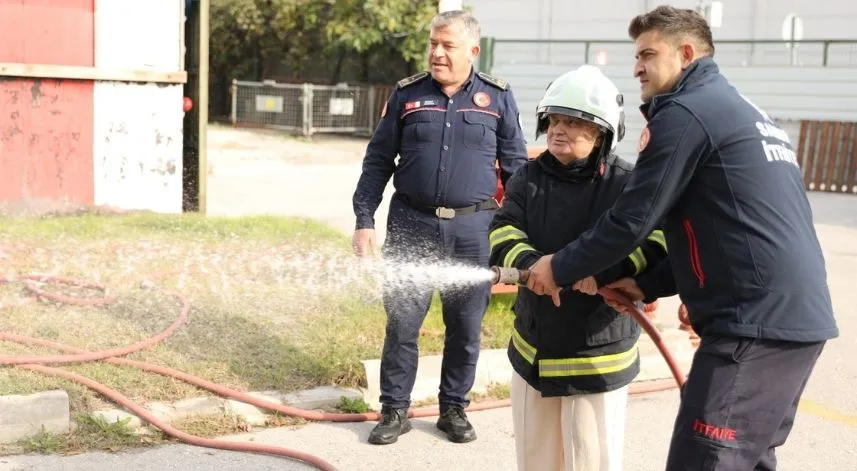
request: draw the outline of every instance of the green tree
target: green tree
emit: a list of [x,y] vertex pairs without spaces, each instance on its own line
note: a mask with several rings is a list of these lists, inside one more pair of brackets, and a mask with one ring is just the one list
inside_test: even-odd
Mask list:
[[387,50],[419,68],[423,67],[426,59],[428,30],[429,23],[437,8],[437,0],[211,0],[211,65],[214,70],[228,69],[234,77],[252,80],[262,80],[276,64],[285,61],[294,68],[299,68],[306,60],[318,60],[319,56],[334,57],[346,54],[369,55]]
[[322,28],[329,8],[323,1],[279,0],[211,0],[211,11],[210,37],[211,67],[216,70],[227,70],[236,78],[250,80],[262,80],[269,70],[281,61],[302,61],[323,49],[325,41]]
[[362,54],[375,50],[390,47],[405,60],[421,68],[426,61],[429,24],[437,9],[437,0],[340,0],[333,2],[331,14],[326,25],[327,36],[333,45]]
[[425,69],[430,21],[437,9],[437,0],[211,0],[210,21],[210,78],[213,103],[219,103],[213,113],[224,113],[228,105],[227,90],[232,79],[258,81],[275,76],[334,83],[341,80],[371,82],[371,75],[388,81],[391,74],[399,75]]

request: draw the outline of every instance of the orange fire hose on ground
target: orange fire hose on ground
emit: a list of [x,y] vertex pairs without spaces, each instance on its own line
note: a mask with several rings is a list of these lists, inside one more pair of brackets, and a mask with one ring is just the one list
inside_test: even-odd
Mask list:
[[[301,461],[322,471],[331,471],[337,468],[323,459],[304,452],[284,447],[254,443],[225,441],[200,437],[185,433],[169,425],[119,392],[84,376],[46,365],[98,361],[128,366],[181,380],[219,395],[274,412],[313,421],[348,422],[376,421],[380,419],[380,413],[333,413],[300,409],[264,400],[214,383],[196,376],[153,364],[120,358],[152,346],[168,337],[187,320],[190,304],[188,299],[177,293],[170,293],[181,302],[181,310],[175,321],[163,331],[144,341],[125,347],[93,352],[41,339],[0,332],[0,340],[50,348],[67,354],[48,356],[16,356],[0,355],[0,365],[17,367],[73,381],[96,391],[170,437],[192,445],[217,449],[258,453],[285,457]],[[105,292],[105,288],[101,285],[59,276],[19,275],[0,278],[0,283],[22,282],[32,296],[12,304],[18,305],[44,299],[60,303],[79,305],[107,305],[115,300],[110,297],[85,298],[65,296],[49,292],[37,286],[36,282],[65,284]],[[640,324],[651,338],[669,365],[675,381],[658,381],[631,384],[630,394],[641,394],[667,390],[683,385],[685,378],[680,368],[664,344],[658,332],[645,315],[623,296],[609,289],[600,289],[599,294],[605,298],[612,299],[629,308],[631,314]],[[511,406],[509,399],[474,403],[466,410],[475,411]],[[426,417],[439,415],[437,407],[411,409],[409,417]]]

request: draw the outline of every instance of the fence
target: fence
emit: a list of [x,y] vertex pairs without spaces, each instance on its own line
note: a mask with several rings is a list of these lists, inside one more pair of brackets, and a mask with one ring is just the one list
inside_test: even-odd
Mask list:
[[309,136],[318,133],[332,133],[371,134],[375,127],[383,104],[391,87],[365,86],[298,84],[287,84],[270,81],[254,82],[233,80],[231,91],[231,121],[234,126],[262,127],[283,130]]
[[[511,64],[573,65],[584,64],[631,66],[634,60],[634,43],[628,40],[570,40],[514,39],[486,37],[481,40],[480,70],[490,71],[494,65]],[[857,67],[857,40],[806,40],[794,41],[772,40],[715,40],[716,60],[722,66],[766,66]]]
[[799,139],[797,147],[799,164],[803,172],[806,189],[814,191],[837,192],[848,192],[857,194],[857,122],[823,121],[815,121],[801,120]]

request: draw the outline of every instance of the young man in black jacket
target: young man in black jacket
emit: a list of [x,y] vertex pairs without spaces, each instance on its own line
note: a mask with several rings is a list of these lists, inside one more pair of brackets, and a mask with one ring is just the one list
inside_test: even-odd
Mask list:
[[[520,287],[514,309],[516,316],[508,353],[514,372],[511,390],[518,469],[552,471],[621,471],[628,386],[641,370],[637,344],[641,329],[631,318],[611,309],[592,287],[642,273],[667,257],[663,233],[658,230],[623,260],[587,281],[589,295],[572,290],[556,294],[555,300]],[[537,108],[537,137],[546,131],[548,150],[519,170],[507,183],[503,204],[489,226],[490,264],[527,270],[544,253],[552,253],[574,240],[614,203],[630,176],[632,166],[610,153],[623,135],[623,99],[615,85],[595,67],[585,65],[553,80]]]
[[714,48],[710,29],[704,19],[695,11],[663,6],[632,20],[628,33],[636,42],[635,76],[639,79],[647,126],[641,137],[637,164],[624,193],[587,233],[551,256],[545,256],[534,267],[528,286],[538,293],[552,293],[616,262],[662,223],[670,253],[667,262],[638,280],[622,280],[611,285],[640,301],[679,294],[688,311],[691,325],[702,339],[681,397],[666,470],[775,470],[775,450],[789,435],[802,392],[826,341],[839,336],[827,283],[826,268],[794,149],[787,134],[769,116],[729,84],[713,60]]

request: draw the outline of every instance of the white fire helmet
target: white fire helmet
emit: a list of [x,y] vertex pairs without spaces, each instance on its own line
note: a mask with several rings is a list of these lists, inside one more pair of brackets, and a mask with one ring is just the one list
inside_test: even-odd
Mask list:
[[616,86],[598,67],[591,65],[583,65],[558,77],[550,83],[537,108],[537,121],[536,140],[542,134],[547,132],[549,114],[560,114],[592,121],[606,131],[603,152],[612,152],[625,134],[623,96]]

